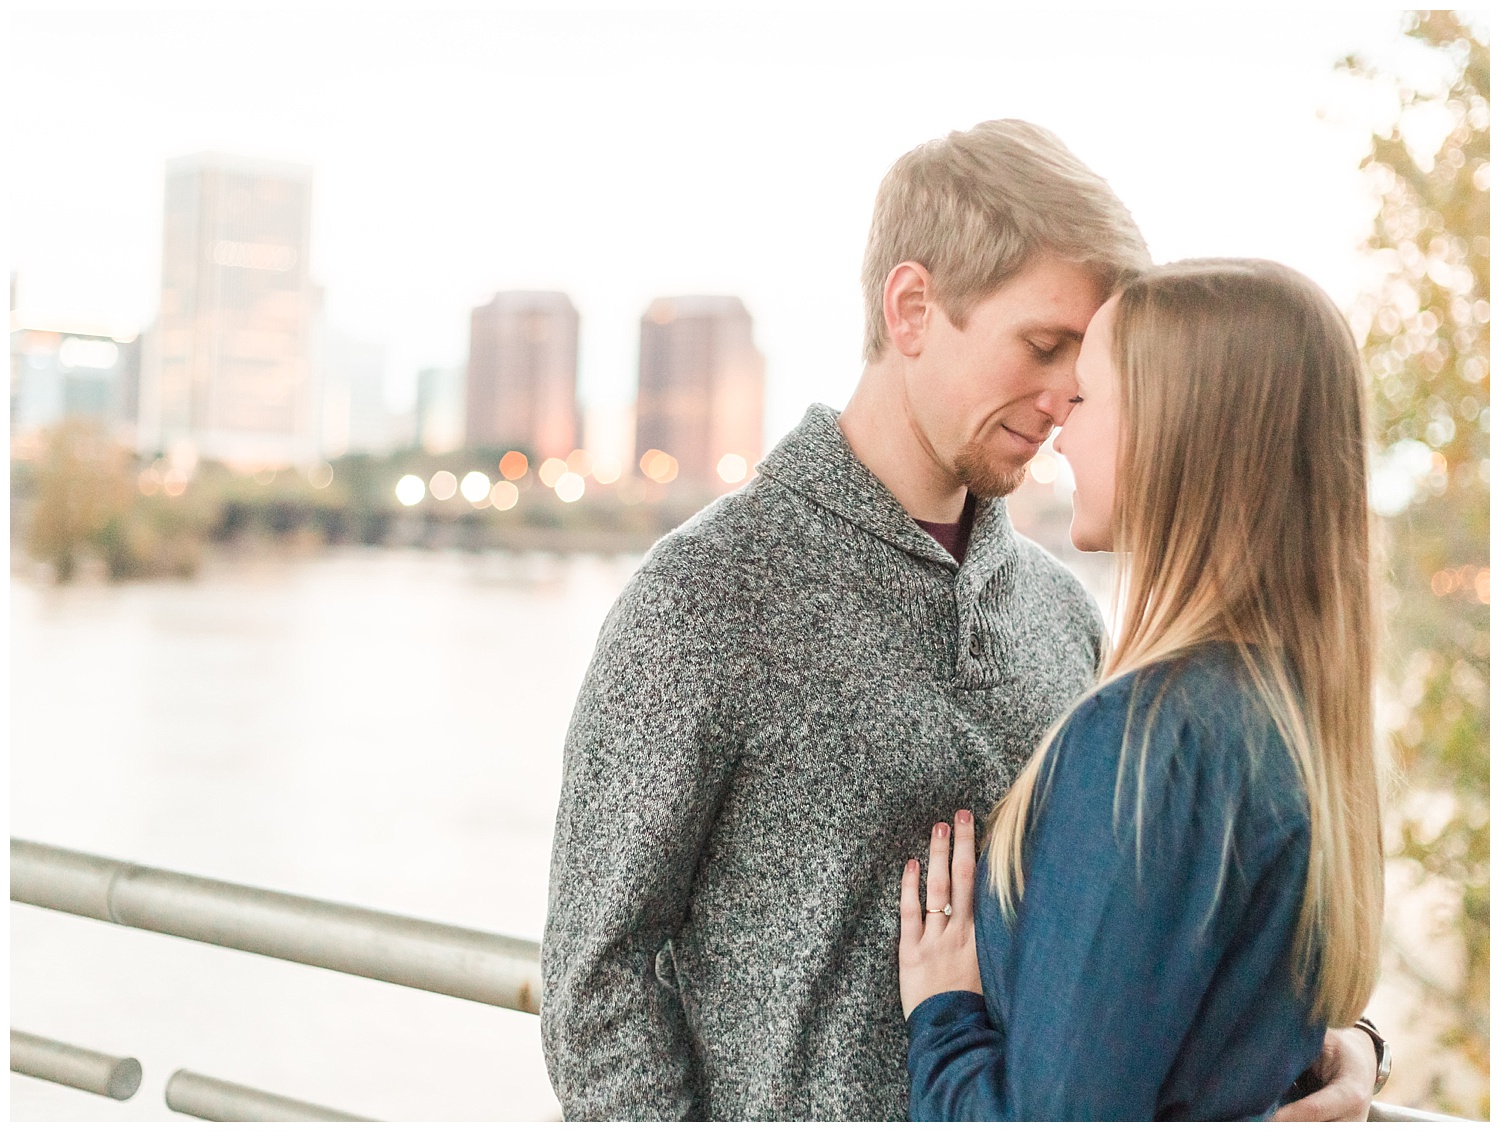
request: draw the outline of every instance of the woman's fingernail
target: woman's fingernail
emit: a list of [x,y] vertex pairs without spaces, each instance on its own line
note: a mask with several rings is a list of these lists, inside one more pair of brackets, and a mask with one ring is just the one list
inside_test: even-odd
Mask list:
[[948,835],[949,829],[946,823],[938,823],[935,827],[934,831],[936,836],[940,838],[944,838]]
[[956,816],[956,820],[961,823],[967,824],[973,822],[973,816],[971,812],[966,810],[960,810]]

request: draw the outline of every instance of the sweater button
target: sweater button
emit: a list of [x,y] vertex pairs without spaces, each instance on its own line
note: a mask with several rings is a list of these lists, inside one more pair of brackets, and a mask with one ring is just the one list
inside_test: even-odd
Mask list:
[[979,632],[976,630],[971,633],[969,643],[969,652],[972,657],[977,659],[981,654],[982,648],[980,636]]

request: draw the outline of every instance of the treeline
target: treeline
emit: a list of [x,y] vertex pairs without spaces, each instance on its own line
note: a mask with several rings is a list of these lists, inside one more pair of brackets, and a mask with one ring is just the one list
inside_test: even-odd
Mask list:
[[393,488],[401,475],[414,474],[427,480],[441,468],[461,474],[479,468],[497,477],[499,453],[481,451],[432,455],[418,450],[381,457],[353,455],[307,469],[288,468],[248,475],[209,461],[187,473],[164,458],[140,458],[84,421],[69,421],[45,435],[36,458],[12,460],[12,542],[35,560],[49,564],[57,582],[70,582],[85,562],[97,561],[110,580],[194,576],[210,546],[275,552],[334,545],[514,546],[523,548],[641,550],[703,505],[708,497],[629,480],[607,486],[591,482],[583,498],[566,504],[528,473],[519,483],[515,505],[506,510],[476,506],[456,493],[446,501],[428,497],[415,508],[401,506]]
[[[1381,662],[1397,789],[1387,810],[1387,849],[1394,863],[1382,981],[1402,987],[1411,1004],[1407,1016],[1379,1020],[1399,1035],[1390,1093],[1396,1102],[1480,1119],[1489,1117],[1490,902],[1489,333],[1489,36],[1452,10],[1408,12],[1404,32],[1431,71],[1428,83],[1414,84],[1352,58],[1343,67],[1383,90],[1399,110],[1388,129],[1373,135],[1364,165],[1380,204],[1367,245],[1388,274],[1355,314],[1369,329],[1363,346],[1372,381],[1377,459],[1422,464],[1409,501],[1379,525],[1387,567],[1383,592],[1386,632]],[[1401,896],[1421,890],[1427,915],[1413,918]],[[1446,118],[1446,134],[1433,149],[1432,126]]]

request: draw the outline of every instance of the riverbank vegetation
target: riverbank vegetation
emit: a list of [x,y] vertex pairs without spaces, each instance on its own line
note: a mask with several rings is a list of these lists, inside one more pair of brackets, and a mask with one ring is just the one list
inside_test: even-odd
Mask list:
[[12,541],[49,568],[56,582],[68,583],[88,564],[111,580],[194,576],[210,547],[279,553],[330,545],[504,547],[527,549],[641,551],[708,501],[706,493],[627,478],[607,485],[591,481],[581,498],[566,502],[529,472],[517,479],[502,511],[485,495],[476,504],[455,491],[443,500],[428,494],[413,507],[400,504],[393,488],[402,476],[414,475],[426,482],[446,471],[453,479],[481,469],[498,480],[498,454],[471,451],[434,455],[414,450],[381,457],[354,455],[304,468],[237,470],[207,461],[184,467],[165,457],[139,457],[85,421],[70,421],[44,434],[12,460]]

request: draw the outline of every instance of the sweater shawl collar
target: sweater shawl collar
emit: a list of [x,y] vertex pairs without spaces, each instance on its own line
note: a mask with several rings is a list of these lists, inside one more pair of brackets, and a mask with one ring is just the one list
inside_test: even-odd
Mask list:
[[906,553],[959,571],[960,582],[978,582],[1008,568],[1016,555],[1016,537],[1003,499],[978,499],[970,542],[961,570],[950,554],[912,519],[883,483],[856,457],[838,425],[836,411],[824,404],[811,404],[801,422],[786,435],[757,467],[757,471]]

